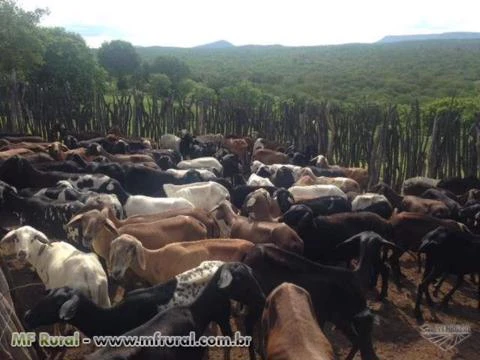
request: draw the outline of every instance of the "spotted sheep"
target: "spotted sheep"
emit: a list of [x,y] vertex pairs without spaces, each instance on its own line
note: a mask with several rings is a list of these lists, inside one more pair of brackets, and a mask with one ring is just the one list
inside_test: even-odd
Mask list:
[[[208,325],[213,321],[218,324],[224,336],[234,336],[230,324],[231,306],[230,301],[234,300],[246,306],[252,314],[252,318],[260,317],[265,301],[265,295],[254,277],[250,268],[242,263],[226,263],[220,267],[193,303],[187,306],[178,306],[157,314],[147,322],[123,335],[128,337],[132,336],[136,337],[145,335],[151,336],[159,330],[163,336],[187,336],[193,332],[197,338],[203,335]],[[108,346],[84,357],[89,360],[106,359],[177,359],[203,359],[206,347],[146,347],[136,346],[127,348],[109,347]],[[247,327],[247,321],[245,321],[246,335],[253,336],[253,327]],[[230,359],[230,347],[225,347],[224,359]],[[249,351],[252,359],[254,354],[253,344],[250,343]]]
[[172,210],[182,209],[186,208],[193,209],[194,205],[186,199],[179,197],[154,197],[142,195],[132,195],[125,191],[125,190],[118,181],[107,176],[99,176],[85,175],[75,180],[69,180],[70,184],[79,189],[86,189],[109,194],[116,195],[123,208],[123,213],[128,217],[136,215],[144,215],[164,212]]
[[164,304],[158,306],[158,312],[164,311],[173,307],[190,305],[205,287],[218,269],[225,262],[221,261],[204,261],[197,267],[175,276],[175,279],[177,283],[174,294],[168,303]]
[[78,189],[82,189],[97,190],[104,184],[111,180],[109,176],[98,174],[86,174],[88,175],[83,175],[76,177],[71,177],[68,181],[72,186]]
[[23,197],[19,195],[13,187],[0,185],[3,208],[15,214],[19,219],[21,224],[27,224],[34,227],[43,232],[48,236],[58,238],[65,238],[66,234],[64,225],[68,222],[68,219],[79,211],[85,205],[78,201],[74,201],[64,202],[41,197]]

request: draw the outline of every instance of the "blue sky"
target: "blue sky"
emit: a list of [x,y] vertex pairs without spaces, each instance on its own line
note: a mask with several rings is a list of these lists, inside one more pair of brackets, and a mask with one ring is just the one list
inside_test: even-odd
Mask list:
[[479,1],[467,0],[446,1],[416,0],[391,1],[387,0],[245,0],[240,1],[222,0],[81,0],[18,0],[23,8],[48,7],[51,13],[42,21],[45,26],[60,26],[81,34],[91,47],[99,47],[103,41],[122,39],[137,45],[147,46],[154,45],[189,47],[224,39],[236,45],[255,44],[279,44],[293,46],[335,44],[358,42],[374,42],[386,35],[419,34],[458,31],[480,32],[480,24],[477,11],[480,7]]

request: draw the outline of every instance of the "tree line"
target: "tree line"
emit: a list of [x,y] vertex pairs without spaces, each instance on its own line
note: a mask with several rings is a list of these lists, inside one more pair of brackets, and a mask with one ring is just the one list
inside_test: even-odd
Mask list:
[[194,134],[215,133],[256,136],[262,136],[283,143],[293,144],[299,151],[312,146],[316,152],[326,154],[331,162],[349,166],[368,166],[372,183],[382,179],[386,182],[398,187],[404,178],[420,175],[435,177],[477,175],[480,146],[477,123],[480,100],[474,97],[462,98],[449,97],[422,104],[414,100],[409,105],[366,101],[348,102],[318,99],[303,93],[283,95],[268,91],[249,80],[239,78],[235,81],[217,83],[203,79],[182,60],[170,55],[162,55],[146,60],[141,58],[132,44],[119,40],[104,43],[97,51],[89,49],[82,37],[61,28],[48,28],[39,26],[40,19],[46,14],[46,10],[25,11],[12,0],[0,0],[0,23],[5,24],[0,33],[0,131],[11,133],[29,133],[51,138],[53,127],[61,125],[73,132],[92,132],[105,133],[114,128],[126,136],[157,138],[166,133],[176,133],[185,128]]

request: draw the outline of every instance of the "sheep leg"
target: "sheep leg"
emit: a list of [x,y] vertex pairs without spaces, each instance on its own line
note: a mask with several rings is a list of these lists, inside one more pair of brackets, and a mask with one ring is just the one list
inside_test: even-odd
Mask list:
[[354,344],[351,349],[349,353],[345,359],[346,360],[352,360],[356,354],[359,350],[359,346],[356,344]]
[[429,286],[427,286],[425,290],[425,294],[426,302],[429,307],[433,307],[435,304],[433,300],[430,295],[429,288]]
[[417,253],[417,273],[419,273],[420,274],[422,270],[422,257],[420,253]]
[[433,296],[436,297],[438,297],[438,294],[441,286],[448,276],[448,273],[444,273],[440,279],[437,282],[434,286]]
[[423,278],[422,282],[418,286],[414,312],[417,319],[417,320],[421,321],[423,320],[423,316],[420,307],[422,296],[426,289],[428,289],[429,284],[436,278],[436,273],[435,269],[432,269],[432,270],[428,275]]
[[372,339],[372,332],[373,328],[374,318],[371,313],[368,314],[359,314],[355,315],[354,319],[354,323],[352,327],[358,335],[356,341],[359,347],[361,358],[365,360],[379,360],[373,348]]
[[[255,349],[255,345],[259,351],[262,360],[266,360],[266,352],[263,335],[258,326],[257,329],[257,336],[255,336],[254,331],[256,320],[259,315],[255,313],[252,309],[249,309],[249,313],[246,315],[244,323],[245,323],[245,334],[253,339],[251,340],[249,347],[249,354],[250,360],[256,360]],[[256,341],[253,340],[256,339]]]
[[[387,297],[388,293],[388,288],[389,272],[388,268],[384,263],[380,263],[379,265],[378,263],[379,270],[382,280],[382,287],[378,299],[380,301]],[[376,285],[376,280],[375,283]]]
[[449,309],[448,308],[448,303],[450,300],[454,292],[462,285],[464,280],[464,276],[462,275],[458,275],[457,278],[457,280],[453,288],[448,292],[444,298],[441,303],[441,308],[445,310]]
[[474,284],[480,284],[479,277],[478,279],[478,274],[472,273],[470,275],[471,282]]
[[478,283],[478,303],[477,307],[480,312],[480,280]]
[[[233,333],[232,329],[230,325],[229,318],[222,318],[217,320],[217,324],[218,324],[221,330],[223,336],[227,336],[233,339]],[[226,346],[228,347],[224,347],[224,360],[230,360],[231,354],[231,347]]]
[[362,334],[364,338],[361,343],[363,347],[360,347],[360,340],[361,340],[357,334],[360,331],[355,330],[352,323],[352,326],[343,327],[339,328],[346,336],[352,343],[352,347],[350,351],[345,360],[353,360],[356,354],[360,351],[362,360],[379,360],[375,353],[371,344],[371,338],[369,341],[368,339],[371,335],[371,331],[367,334]]
[[402,275],[400,267],[399,259],[401,255],[398,251],[394,251],[390,257],[388,258],[392,270],[394,281],[396,284],[398,289],[401,289],[401,284],[400,279]]
[[356,331],[353,327],[353,323],[351,326],[343,326],[338,328],[344,333],[344,334],[352,343],[352,347],[345,360],[352,360],[354,357],[358,352],[360,348],[358,342],[358,334],[357,336]]

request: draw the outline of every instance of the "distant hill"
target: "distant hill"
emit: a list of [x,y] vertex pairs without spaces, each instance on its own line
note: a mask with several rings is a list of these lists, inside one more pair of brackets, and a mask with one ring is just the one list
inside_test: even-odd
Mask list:
[[219,49],[235,47],[233,44],[225,40],[220,40],[215,42],[214,42],[194,47],[194,48],[207,49]]
[[449,33],[433,34],[429,34],[407,35],[390,35],[385,37],[378,41],[378,43],[389,43],[409,41],[439,40],[463,40],[480,39],[480,32],[447,32]]

